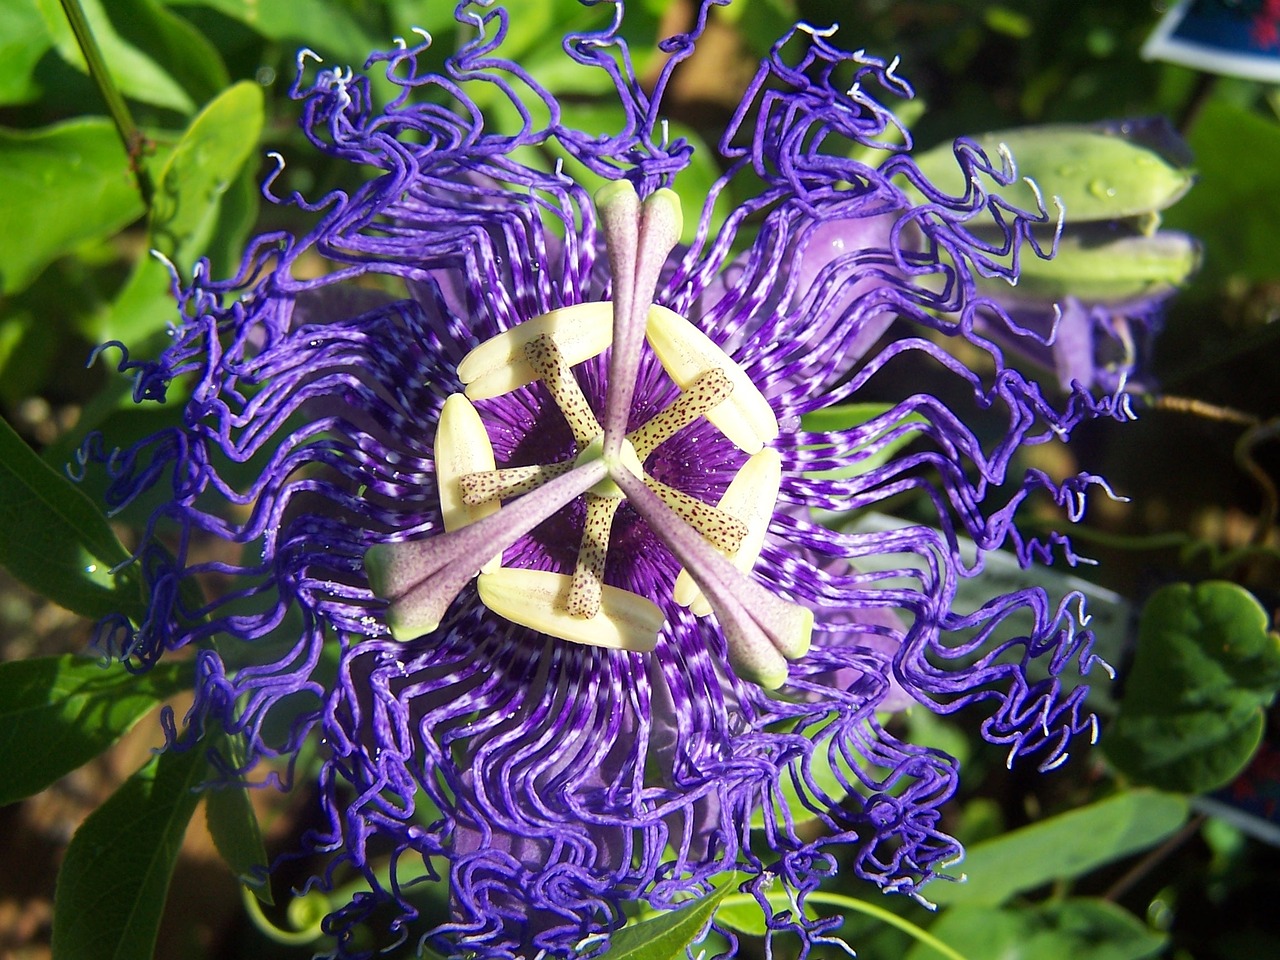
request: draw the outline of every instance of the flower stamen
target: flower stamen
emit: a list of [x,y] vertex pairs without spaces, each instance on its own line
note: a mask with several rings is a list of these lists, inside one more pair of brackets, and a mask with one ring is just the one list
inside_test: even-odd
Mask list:
[[608,473],[602,460],[581,465],[491,515],[453,531],[438,534],[428,539],[377,544],[365,552],[364,563],[372,592],[388,601],[387,624],[397,640],[413,640],[436,629],[455,598],[496,552],[504,551],[542,522],[603,478]]
[[[766,532],[773,515],[781,484],[781,456],[771,448],[766,448],[751,457],[739,471],[723,494],[718,505],[720,510],[745,521],[747,533],[735,550],[722,550],[738,570],[748,575],[762,551]],[[711,614],[712,609],[687,570],[682,570],[676,580],[673,591],[674,600],[699,617]]]
[[[709,337],[671,309],[652,303],[658,279],[682,228],[679,201],[670,190],[658,190],[641,203],[632,184],[621,180],[599,191],[596,201],[613,277],[613,300],[557,309],[522,322],[472,349],[456,368],[466,394],[450,397],[442,415],[437,455],[447,533],[429,540],[377,546],[365,555],[373,590],[389,601],[388,622],[395,637],[406,640],[434,629],[455,595],[474,576],[482,603],[503,618],[563,640],[632,651],[652,650],[666,617],[647,597],[604,583],[612,524],[625,497],[682,565],[672,598],[700,616],[715,612],[727,639],[730,664],[741,678],[774,688],[786,680],[788,662],[807,651],[813,612],[779,597],[747,576],[759,554],[779,494],[780,458],[768,445],[779,433],[773,409],[744,369]],[[572,432],[577,456],[554,463],[498,469],[484,424],[468,399],[495,399],[540,380]],[[646,474],[643,464],[662,444],[702,416],[749,457],[715,506]],[[481,570],[468,552],[503,550],[577,496],[585,496],[586,515],[572,574],[501,565],[501,552]],[[630,434],[625,433],[636,391],[644,342],[681,392],[671,403]],[[598,419],[572,368],[611,349],[602,418]]]
[[[494,471],[496,465],[492,447],[479,414],[467,398],[459,393],[447,398],[442,409],[433,448],[443,525],[446,531],[455,530],[488,516],[499,509],[499,505],[492,496],[478,500],[468,499],[467,480],[478,472]],[[500,553],[486,565],[485,569],[497,568],[501,561]]]
[[773,690],[787,679],[787,661],[801,657],[808,651],[814,622],[813,610],[781,598],[740,571],[695,531],[638,478],[621,473],[613,476],[631,504],[692,576],[714,610],[726,639],[729,664],[740,678]]
[[655,305],[650,309],[645,328],[646,339],[666,372],[682,390],[689,390],[704,373],[719,369],[733,384],[732,394],[722,402],[706,411],[705,416],[723,435],[747,454],[756,454],[779,435],[779,425],[771,407],[746,371],[709,337],[683,317],[666,307]]

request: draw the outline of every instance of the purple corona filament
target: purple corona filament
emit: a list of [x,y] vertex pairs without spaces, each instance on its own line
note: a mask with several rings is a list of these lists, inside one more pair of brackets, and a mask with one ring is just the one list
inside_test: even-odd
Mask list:
[[[895,117],[868,94],[910,95],[890,63],[840,50],[803,25],[781,39],[761,66],[717,151],[723,173],[686,231],[676,193],[693,147],[660,134],[662,97],[671,69],[691,52],[712,3],[701,5],[696,29],[663,42],[668,59],[652,91],[640,88],[619,30],[623,5],[587,5],[615,21],[565,39],[565,57],[611,82],[626,120],[614,133],[575,131],[537,78],[501,55],[508,12],[485,3],[458,7],[470,38],[437,74],[419,61],[427,43],[370,58],[402,92],[382,110],[372,107],[367,79],[340,69],[298,80],[304,128],[315,148],[361,169],[360,188],[294,204],[315,218],[311,232],[257,237],[234,278],[214,282],[202,267],[182,292],[173,345],[154,363],[132,363],[138,400],[175,399],[182,414],[167,431],[109,457],[112,505],[124,509],[148,488],[160,497],[137,561],[152,598],[145,622],[104,621],[98,643],[136,669],[194,643],[199,665],[195,703],[175,744],[217,727],[245,737],[248,769],[266,758],[292,760],[309,737],[321,744],[320,800],[327,818],[298,851],[325,859],[314,882],[331,887],[357,872],[370,886],[325,921],[345,956],[410,935],[487,959],[599,951],[631,899],[667,909],[735,870],[765,908],[769,928],[816,940],[832,926],[768,908],[770,887],[804,899],[838,864],[883,888],[920,896],[962,851],[941,829],[940,807],[957,789],[955,761],[895,737],[892,715],[904,709],[983,709],[985,738],[1051,768],[1094,722],[1062,674],[1095,664],[1075,600],[1030,588],[992,596],[977,610],[957,610],[957,581],[979,574],[987,551],[1010,548],[1025,562],[1075,559],[1065,538],[1031,539],[1018,530],[1017,507],[1032,492],[1048,493],[1077,518],[1093,476],[1058,481],[1011,466],[1019,447],[1067,435],[1083,418],[1124,415],[1123,404],[1075,389],[1059,409],[1000,352],[1021,330],[975,279],[1009,276],[1048,212],[1016,209],[975,184],[1016,176],[962,139],[954,150],[968,187],[957,197],[932,188],[894,137]],[[870,533],[819,518],[870,510],[890,498],[912,501],[916,525]],[[405,878],[435,873],[447,863],[450,916],[421,918]],[[492,130],[473,98],[499,99],[521,118],[516,129]],[[536,156],[562,155],[606,185],[595,194]],[[984,356],[978,373],[939,344],[951,338]],[[889,158],[871,167],[851,147],[887,149]],[[196,604],[192,587],[217,582],[216,596]],[[711,212],[739,197],[720,227]]]

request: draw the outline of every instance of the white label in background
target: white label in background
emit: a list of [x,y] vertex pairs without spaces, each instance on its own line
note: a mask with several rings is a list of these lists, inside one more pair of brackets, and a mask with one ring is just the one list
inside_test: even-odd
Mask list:
[[1140,51],[1143,58],[1168,61],[1208,72],[1241,77],[1272,83],[1280,83],[1280,13],[1273,4],[1244,4],[1222,0],[1182,0],[1162,18]]

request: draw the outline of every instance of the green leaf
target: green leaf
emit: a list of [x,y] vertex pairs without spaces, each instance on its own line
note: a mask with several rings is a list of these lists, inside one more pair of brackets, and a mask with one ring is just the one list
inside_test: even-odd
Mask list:
[[0,6],[0,105],[13,105],[35,100],[40,94],[40,87],[33,76],[36,65],[52,44],[45,27],[43,18],[33,0],[8,0]]
[[[764,937],[769,932],[764,911],[754,896],[747,894],[727,896],[715,914],[717,924],[737,932],[759,937]],[[771,894],[769,898],[773,910],[778,911],[794,909],[792,902],[784,895]],[[806,903],[804,913],[809,920],[817,919],[819,915],[813,901]]]
[[111,0],[109,7],[112,20],[122,39],[143,51],[179,83],[195,104],[206,102],[230,84],[230,78],[216,47],[190,22],[166,9],[158,0]]
[[259,175],[256,163],[247,163],[239,176],[233,180],[220,201],[217,222],[203,253],[211,260],[211,276],[233,276],[240,264],[247,241],[256,223],[261,197],[259,190]]
[[196,116],[179,141],[158,175],[150,225],[152,245],[181,267],[186,267],[202,252],[215,227],[221,198],[235,181],[241,168],[257,148],[264,117],[264,100],[262,90],[257,84],[246,81],[234,85],[215,98]]
[[171,6],[198,5],[208,7],[247,25],[261,35],[270,39],[307,43],[323,54],[345,57],[353,66],[358,66],[375,46],[374,42],[351,15],[343,4],[335,4],[326,0],[271,0],[172,0]]
[[199,800],[198,788],[209,770],[205,754],[197,747],[184,752],[169,751],[151,760],[120,787],[100,808],[90,815],[73,837],[60,870],[55,894],[52,950],[53,960],[138,960],[152,956],[167,890],[186,827]]
[[0,806],[34,794],[101,753],[166,698],[192,685],[191,664],[160,664],[141,676],[127,671],[122,667],[105,668],[98,659],[66,655],[0,663],[0,768],[6,772],[0,780]]
[[[176,303],[172,290],[172,277],[167,266],[148,252],[135,263],[129,276],[108,308],[88,321],[86,334],[99,343],[115,340],[129,345],[130,351],[138,351],[142,355],[142,346],[149,338],[166,329],[167,324],[178,319]],[[127,392],[131,392],[131,384],[126,380]],[[120,442],[117,437],[109,435],[114,443]]]
[[[719,11],[721,20],[734,24],[741,39],[748,46],[755,57],[764,58],[777,38],[786,34],[801,17],[795,0],[756,0],[756,2],[731,4]],[[665,0],[650,3],[654,16],[662,16],[666,9]]]
[[[121,93],[135,100],[189,114],[197,103],[170,74],[146,52],[124,39],[115,29],[100,0],[80,0],[81,6],[103,56],[108,72]],[[75,69],[87,74],[88,67],[71,28],[64,14],[59,0],[37,0],[48,31],[61,58]]]
[[0,130],[0,196],[4,196],[0,221],[0,293],[11,294],[25,288],[47,264],[85,241],[113,234],[144,213],[125,152],[110,121],[100,118],[83,118],[29,132]]
[[[161,252],[180,269],[187,269],[214,244],[225,268],[227,245],[245,233],[246,221],[256,209],[253,183],[255,171],[241,170],[257,148],[264,117],[263,93],[258,85],[244,81],[223,92],[194,119],[160,169],[152,210],[148,246]],[[176,316],[169,267],[152,255],[140,258],[122,289],[92,331],[97,341],[118,340],[134,346],[163,330]]]
[[[1119,133],[1103,132],[1089,125],[1046,125],[972,135],[996,167],[1000,164],[999,148],[1004,144],[1013,155],[1019,180],[1005,187],[988,186],[1007,201],[1025,210],[1037,210],[1037,195],[1022,177],[1034,180],[1049,212],[1053,213],[1053,197],[1062,198],[1068,225],[1126,218],[1162,210],[1179,200],[1191,187],[1194,172]],[[950,142],[915,156],[916,164],[937,187],[956,196],[967,188]]]
[[[273,901],[269,883],[266,877],[268,862],[258,821],[244,783],[213,784],[205,794],[207,825],[219,853],[243,885],[249,888],[261,902],[270,905]],[[230,763],[237,766],[244,752],[238,740],[224,740],[224,750]]]
[[24,294],[8,302],[9,315],[0,319],[0,401],[15,407],[25,398],[34,394],[39,395],[49,382],[49,376],[61,343],[60,330],[51,331],[48,316],[32,309],[30,304],[21,301],[35,288],[29,288]]
[[1186,799],[1149,790],[1134,790],[1039,822],[969,848],[962,866],[968,881],[961,883],[938,881],[929,884],[923,894],[935,903],[998,906],[1017,894],[1059,880],[1073,878],[1152,846],[1178,829],[1188,815]]
[[5,532],[0,541],[0,563],[24,583],[75,613],[94,619],[121,611],[137,621],[145,614],[145,606],[128,570],[114,574],[110,571],[130,557],[99,510],[70,480],[44,463],[6,423],[0,420],[0,528]]
[[[946,910],[928,932],[969,960],[1141,960],[1159,953],[1165,945],[1166,937],[1152,931],[1120,906],[1098,899],[1075,898],[1023,909],[997,909],[973,906],[962,906]],[[943,954],[928,945],[917,943],[907,955],[905,960],[942,960]]]
[[1280,126],[1276,121],[1218,100],[1210,100],[1199,113],[1187,138],[1200,168],[1197,188],[1164,216],[1166,225],[1191,232],[1205,243],[1204,273],[1219,285],[1236,275],[1250,281],[1268,281],[1280,277],[1280,262],[1275,255],[1275,225],[1280,219]]
[[1118,715],[1102,740],[1106,754],[1121,772],[1137,781],[1172,790],[1207,792],[1230,782],[1248,764],[1263,734],[1264,713],[1280,688],[1280,636],[1268,631],[1268,615],[1245,589],[1228,582],[1207,582],[1196,585],[1174,584],[1162,588],[1149,599],[1140,620],[1137,654],[1126,681]]
[[692,903],[650,919],[624,927],[612,936],[609,950],[604,956],[611,960],[685,960],[687,947],[699,937],[715,913],[722,899],[738,886],[737,874],[728,874],[718,881],[711,892]]

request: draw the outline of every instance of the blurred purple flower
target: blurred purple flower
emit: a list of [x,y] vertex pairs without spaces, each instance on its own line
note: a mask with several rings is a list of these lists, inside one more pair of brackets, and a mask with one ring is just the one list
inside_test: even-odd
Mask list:
[[[954,151],[968,187],[957,197],[933,189],[893,139],[894,117],[869,94],[910,95],[891,64],[831,47],[823,33],[801,25],[773,48],[718,147],[723,169],[685,246],[672,194],[692,148],[666,136],[659,113],[670,71],[689,54],[713,3],[703,3],[696,31],[663,42],[667,58],[652,92],[640,88],[618,25],[565,38],[566,57],[611,79],[625,112],[622,130],[592,134],[564,126],[555,97],[500,51],[508,14],[487,4],[458,11],[478,32],[437,74],[422,69],[424,45],[373,56],[402,94],[375,111],[365,77],[325,69],[299,94],[311,143],[369,175],[354,192],[288,200],[319,217],[310,234],[257,237],[233,280],[196,279],[184,290],[173,344],[156,363],[133,363],[139,400],[190,386],[181,424],[111,458],[115,506],[167,482],[139,560],[153,597],[146,623],[104,622],[101,646],[137,668],[190,644],[199,649],[197,697],[186,726],[244,733],[250,758],[295,757],[308,736],[323,744],[319,791],[328,822],[304,844],[327,859],[322,884],[357,870],[372,887],[327,919],[342,954],[358,954],[356,930],[391,902],[401,936],[418,912],[401,880],[447,862],[453,916],[428,932],[435,943],[489,957],[569,955],[577,942],[618,927],[628,899],[668,908],[736,869],[769,914],[769,927],[816,938],[833,924],[770,910],[765,892],[779,881],[800,900],[840,865],[886,889],[914,894],[962,853],[940,827],[940,807],[957,789],[956,761],[886,730],[889,712],[913,703],[943,713],[978,705],[986,739],[1055,767],[1075,734],[1096,728],[1061,672],[1090,669],[1092,636],[1037,588],[996,596],[976,611],[953,610],[958,578],[979,573],[984,552],[1009,546],[1028,564],[1068,545],[1023,537],[1014,510],[1033,491],[1048,493],[1078,518],[1090,475],[1057,484],[1038,471],[1011,472],[1012,454],[1098,415],[1125,415],[1077,388],[1060,412],[973,327],[1008,317],[976,288],[976,276],[1008,274],[1047,212],[1017,210],[978,189],[969,173],[1012,179],[965,140]],[[540,380],[472,398],[458,368],[473,349],[564,307],[570,322],[485,368],[501,379],[526,360]],[[908,496],[925,522],[887,533],[838,532],[810,513],[869,509]],[[743,517],[712,508],[750,462],[781,477],[749,482]],[[603,599],[542,597],[526,581],[567,589],[602,571]],[[570,176],[535,165],[551,154],[607,185],[596,200]],[[719,375],[735,380],[730,399],[680,407]],[[982,377],[938,345],[952,337],[987,357]],[[764,542],[745,575],[723,557],[758,532]],[[644,424],[674,408],[675,434],[646,447]],[[524,119],[512,135],[485,125],[497,101]],[[582,529],[600,510],[614,511],[594,557]],[[604,316],[606,350],[568,346]],[[495,463],[459,471],[441,443],[467,464],[488,437]],[[855,146],[894,151],[878,168],[848,158]],[[185,599],[203,578],[225,588],[203,607]],[[211,539],[244,548],[242,561],[195,548]],[[687,567],[714,614],[698,616],[697,590],[676,580]],[[838,424],[809,430],[804,417],[832,407]],[[848,401],[883,401],[868,413],[838,412]],[[407,297],[381,294],[378,277],[400,281]],[[977,559],[961,559],[960,536],[977,543]],[[390,855],[390,886],[374,869]],[[716,202],[731,212],[713,229]]]

